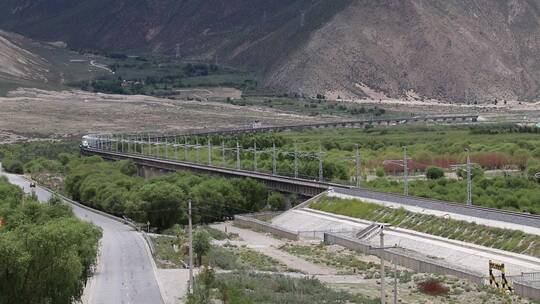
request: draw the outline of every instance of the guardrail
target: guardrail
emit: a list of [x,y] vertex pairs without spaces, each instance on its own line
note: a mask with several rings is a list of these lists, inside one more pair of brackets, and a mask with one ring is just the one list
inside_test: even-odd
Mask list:
[[253,229],[259,231],[270,233],[276,236],[293,240],[299,240],[298,233],[293,231],[276,226],[256,219],[249,216],[245,216],[235,215],[234,217],[234,221],[238,226]]

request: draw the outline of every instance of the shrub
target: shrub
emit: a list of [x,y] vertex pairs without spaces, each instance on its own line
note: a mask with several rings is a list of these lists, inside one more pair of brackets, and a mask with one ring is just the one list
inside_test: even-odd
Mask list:
[[423,293],[434,296],[445,295],[448,293],[449,289],[441,284],[438,280],[434,279],[429,279],[429,280],[422,282],[418,283],[418,289]]
[[272,211],[278,211],[285,210],[286,206],[286,202],[285,198],[281,193],[275,192],[268,197],[268,204],[270,207]]
[[438,179],[444,177],[444,170],[438,167],[428,167],[426,171],[426,178],[434,180],[434,179]]
[[12,173],[19,174],[23,174],[24,172],[24,167],[22,162],[17,160],[8,159],[4,159],[3,162],[3,166],[6,171]]

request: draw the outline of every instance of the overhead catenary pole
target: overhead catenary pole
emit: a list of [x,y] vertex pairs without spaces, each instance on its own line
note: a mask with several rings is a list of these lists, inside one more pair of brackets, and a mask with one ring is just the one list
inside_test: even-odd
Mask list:
[[239,171],[241,167],[240,158],[240,150],[239,143],[237,140],[236,145],[236,167]]
[[188,223],[189,245],[189,285],[188,290],[189,288],[189,294],[193,292],[193,246],[192,225],[192,203],[190,198],[188,201]]
[[403,147],[404,151],[404,158],[403,162],[404,174],[404,195],[407,196],[408,196],[409,193],[408,188],[408,166],[407,151],[407,147],[405,146]]
[[472,205],[472,170],[471,166],[472,167],[470,159],[470,154],[469,149],[466,149],[467,155],[467,205]]
[[221,144],[222,156],[222,164],[225,168],[226,165],[225,152],[225,144],[223,140],[222,140]]
[[188,144],[187,137],[184,136],[184,160],[187,161],[188,159]]
[[165,149],[165,157],[167,160],[168,156],[168,139],[169,138],[165,137],[165,147],[164,145]]
[[209,136],[207,140],[208,152],[208,165],[212,166],[212,146],[210,137]]
[[149,150],[148,155],[151,156],[152,154],[152,146],[149,132],[147,135],[148,137],[148,147],[149,149],[148,152]]
[[324,178],[323,174],[323,157],[322,146],[319,146],[318,161],[319,159],[319,181],[322,182]]
[[298,154],[297,145],[295,141],[294,148],[294,177],[297,178],[298,178]]
[[272,158],[272,174],[275,175],[276,175],[277,171],[276,160],[276,149],[275,142],[273,143]]
[[254,141],[253,154],[253,159],[254,171],[256,172],[258,170],[257,165],[257,146],[256,141]]
[[200,150],[199,140],[197,136],[196,139],[196,162],[199,163],[200,161],[200,153],[199,148]]
[[174,141],[174,145],[175,155],[175,159],[177,160],[179,159],[178,150],[178,143],[176,135],[175,134]]
[[360,159],[359,146],[357,143],[355,146],[356,150],[355,157],[355,175],[356,187],[360,187],[360,178],[361,180],[360,174],[361,170],[360,169],[360,164],[361,166]]

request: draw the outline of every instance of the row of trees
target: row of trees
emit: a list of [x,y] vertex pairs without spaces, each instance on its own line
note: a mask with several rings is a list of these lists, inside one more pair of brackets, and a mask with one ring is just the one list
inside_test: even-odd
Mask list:
[[187,223],[186,213],[188,200],[192,200],[194,211],[194,223],[208,223],[231,218],[234,214],[256,212],[265,208],[276,209],[282,209],[285,205],[285,197],[277,193],[270,193],[264,185],[251,179],[228,179],[197,175],[185,172],[180,172],[163,176],[146,181],[134,176],[136,169],[133,164],[127,161],[122,161],[114,163],[107,163],[96,157],[77,159],[72,162],[65,181],[65,191],[76,200],[98,209],[121,216],[126,216],[141,222],[150,222],[151,225],[160,229],[166,229],[177,223],[183,224]]
[[[534,214],[540,214],[540,187],[536,181],[520,177],[515,177],[511,176],[503,177],[486,178],[481,174],[481,170],[476,169],[473,172],[473,204],[487,207],[527,212]],[[426,181],[409,181],[409,195],[437,199],[448,201],[462,203],[466,202],[466,179],[454,180],[439,177],[434,179],[429,179]],[[403,193],[403,183],[389,180],[383,178],[378,179],[362,184],[366,187],[381,191],[399,193]],[[438,176],[439,173],[430,172]]]
[[51,200],[51,204],[40,204],[32,198],[25,197],[21,189],[8,183],[7,179],[0,178],[0,248],[0,303],[11,303],[15,304],[24,303],[51,303],[68,304],[76,302],[80,299],[86,281],[90,276],[95,263],[98,250],[98,242],[101,237],[101,231],[93,225],[76,219],[68,206],[60,204],[55,200]]

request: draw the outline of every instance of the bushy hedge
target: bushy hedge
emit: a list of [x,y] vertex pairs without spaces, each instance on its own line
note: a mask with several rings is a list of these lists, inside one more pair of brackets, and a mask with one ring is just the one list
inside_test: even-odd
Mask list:
[[166,229],[177,223],[186,224],[187,220],[186,214],[188,199],[192,200],[194,212],[194,222],[199,223],[206,223],[224,220],[240,213],[256,212],[265,208],[268,202],[268,191],[264,185],[251,179],[229,179],[212,177],[182,172],[167,175],[148,180],[132,176],[136,171],[129,169],[134,165],[127,161],[121,161],[113,163],[107,163],[96,157],[90,157],[71,162],[65,182],[65,189],[72,198],[92,207],[120,216],[127,216],[140,222],[150,222],[151,225],[160,229]]

